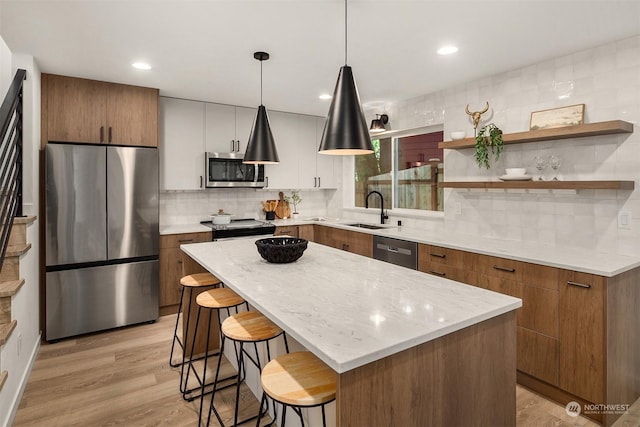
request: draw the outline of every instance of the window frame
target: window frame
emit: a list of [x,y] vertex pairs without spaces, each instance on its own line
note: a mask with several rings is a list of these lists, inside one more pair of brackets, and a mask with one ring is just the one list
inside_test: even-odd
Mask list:
[[[371,139],[378,139],[391,138],[391,165],[392,181],[395,182],[396,164],[396,146],[398,138],[413,136],[427,133],[444,132],[444,125],[440,124],[425,127],[394,131],[383,132],[371,135]],[[391,195],[392,199],[387,210],[390,215],[411,218],[444,218],[444,208],[445,204],[443,202],[443,211],[424,210],[401,208],[394,208],[395,202],[395,185],[391,185]],[[355,206],[355,155],[352,160],[344,164],[348,166],[345,171],[345,179],[348,175],[350,180],[344,182],[349,182],[350,190],[343,195],[348,197],[348,203],[344,203],[349,208],[344,208],[346,211],[362,213],[371,211],[363,207],[359,207]],[[443,155],[442,164],[445,160]]]

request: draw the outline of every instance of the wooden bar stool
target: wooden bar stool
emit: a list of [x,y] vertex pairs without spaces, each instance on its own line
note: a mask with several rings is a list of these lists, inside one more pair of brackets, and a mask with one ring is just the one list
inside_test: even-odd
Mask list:
[[[185,343],[180,340],[177,333],[179,324],[180,314],[182,310],[182,306],[185,292],[185,289],[189,289],[189,302],[186,315],[187,319],[186,330],[189,331],[189,323],[191,307],[192,294],[194,288],[199,288],[215,286],[223,283],[211,273],[205,272],[207,273],[198,273],[184,276],[180,279],[181,291],[178,315],[177,315],[171,349],[169,362],[171,367],[176,367],[184,365],[186,357]],[[173,364],[173,355],[176,341],[182,350],[182,358],[181,362]],[[183,313],[182,317],[184,321],[185,314]],[[182,382],[181,384],[181,392],[182,390]]]
[[[208,314],[205,351],[204,362],[204,366],[201,378],[192,362],[202,359],[193,357],[196,339],[192,339],[190,355],[187,365],[187,372],[185,377],[184,372],[184,364],[181,373],[181,389],[184,400],[191,401],[197,397],[201,397],[205,394],[205,387],[212,385],[216,386],[216,382],[209,384],[206,383],[206,373],[208,358],[217,355],[219,359],[222,357],[222,349],[213,353],[208,353],[210,342],[212,315],[214,311],[217,311],[218,326],[220,323],[220,310],[225,309],[229,317],[231,314],[230,309],[234,307],[237,314],[238,307],[244,304],[248,307],[248,303],[231,289],[222,287],[208,290],[201,293],[196,297],[196,302],[198,309],[195,328],[194,329],[194,338],[198,333],[201,313],[203,309],[207,310]],[[187,389],[190,372],[193,372],[198,383],[197,387],[191,389]],[[201,390],[200,395],[191,395],[191,393],[197,390]],[[224,381],[236,377],[232,376],[219,380]],[[199,410],[202,412],[202,402]],[[182,383],[184,377],[184,386]]]
[[[267,358],[271,359],[270,341],[282,334],[287,354],[289,350],[286,335],[283,330],[259,312],[255,311],[248,311],[232,315],[223,321],[221,326],[222,338],[221,352],[223,351],[226,339],[233,341],[234,346],[238,345],[239,349],[236,353],[238,370],[235,399],[234,426],[248,422],[256,418],[258,414],[238,422],[239,408],[239,398],[240,386],[246,372],[243,355],[250,359],[253,364],[260,370],[261,366],[257,343],[266,342],[267,352]],[[207,427],[210,423],[212,411],[213,412],[221,426],[225,426],[214,404],[215,394],[217,390],[214,386],[207,419]],[[244,347],[244,343],[254,343],[256,359],[254,360]],[[216,372],[216,383],[219,375],[220,365],[219,357]]]
[[[268,406],[263,412],[263,404],[267,403],[267,396],[284,406],[280,427],[285,427],[287,407],[291,407],[299,416],[303,427],[304,423],[301,409],[321,406],[323,423],[326,427],[325,405],[335,400],[336,392],[337,374],[319,359],[310,352],[304,351],[282,355],[270,361],[263,369],[261,375],[261,383],[263,391],[258,418],[256,426],[259,426],[260,419],[267,412]],[[274,411],[274,421],[277,416]]]

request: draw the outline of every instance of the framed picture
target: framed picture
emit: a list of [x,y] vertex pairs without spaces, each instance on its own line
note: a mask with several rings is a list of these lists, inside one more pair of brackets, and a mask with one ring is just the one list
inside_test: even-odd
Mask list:
[[585,104],[579,104],[575,105],[539,111],[533,112],[531,113],[530,126],[530,130],[536,130],[554,128],[578,125],[584,123],[584,116]]

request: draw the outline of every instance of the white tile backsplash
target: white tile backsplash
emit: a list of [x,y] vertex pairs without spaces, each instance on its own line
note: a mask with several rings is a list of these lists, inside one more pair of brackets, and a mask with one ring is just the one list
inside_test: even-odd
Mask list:
[[[472,111],[481,108],[487,100],[492,108],[483,123],[494,122],[506,133],[528,130],[531,112],[574,104],[585,103],[585,123],[619,119],[638,124],[640,119],[640,35],[460,85],[434,93],[388,104],[386,110],[394,129],[407,129],[443,123],[445,140],[450,140],[449,132],[464,129],[469,137],[474,134],[471,122],[465,112],[467,103]],[[583,190],[576,192],[525,192],[445,190],[444,226],[451,230],[481,236],[490,236],[562,247],[589,247],[604,251],[638,255],[640,248],[640,187],[632,191],[605,191]],[[505,167],[521,166],[537,178],[533,156],[555,154],[561,157],[560,180],[634,180],[640,186],[640,128],[632,134],[612,135],[505,146],[501,160],[489,171],[477,167],[473,158],[474,149],[445,150],[445,179],[452,181],[497,179]],[[631,229],[618,229],[617,214],[622,209],[632,212]],[[552,179],[553,171],[548,168],[543,175],[545,179]],[[461,215],[455,213],[454,206],[459,203],[462,209]],[[353,191],[347,182],[344,192]],[[413,219],[419,226],[422,220]]]

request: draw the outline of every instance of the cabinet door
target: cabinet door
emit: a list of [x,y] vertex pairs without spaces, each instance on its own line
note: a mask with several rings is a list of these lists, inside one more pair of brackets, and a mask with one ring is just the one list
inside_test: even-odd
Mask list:
[[191,233],[167,235],[160,236],[160,266],[159,307],[165,307],[179,304],[180,296],[180,288],[179,281],[183,274],[184,253],[180,250],[180,245],[184,244],[202,242],[211,240],[211,232],[204,232],[202,233]]
[[106,123],[107,129],[107,142],[120,145],[158,147],[158,89],[116,84],[108,84],[106,111],[107,115]]
[[204,152],[204,132],[205,108],[204,103],[200,102],[162,97],[160,101],[161,128],[160,135],[160,167],[161,190],[195,190],[203,187],[205,161]]
[[237,151],[236,134],[236,124],[235,107],[228,105],[210,103],[206,103],[206,129],[205,133],[206,147],[206,152],[218,152],[227,153]]
[[560,387],[591,402],[598,403],[604,402],[605,350],[605,313],[604,308],[606,283],[604,277],[563,270],[560,274],[559,323],[560,351]]
[[279,156],[280,163],[273,165],[265,165],[265,176],[268,177],[268,188],[279,189],[299,189],[298,164],[299,115],[295,114],[279,112],[268,112],[270,124]]
[[315,241],[314,238],[314,226],[312,225],[302,225],[298,226],[298,237],[301,238],[305,239],[309,241]]
[[316,143],[316,117],[312,116],[301,115],[299,123],[300,136],[298,164],[299,184],[299,188],[318,188],[317,179],[318,177],[316,169],[317,150]]
[[257,109],[253,108],[239,107],[235,107],[235,138],[237,142],[236,148],[239,152],[244,154],[246,150],[248,141],[257,113]]
[[47,124],[47,141],[86,143],[101,143],[106,141],[106,97],[108,84],[102,82],[54,75],[42,74],[43,86],[47,93]]
[[298,237],[298,226],[278,226],[277,228],[276,226],[276,231],[274,232],[274,236],[285,236]]
[[323,188],[337,188],[337,182],[336,173],[342,174],[342,166],[343,156],[321,154],[317,152],[320,145],[326,119],[321,117],[316,117],[316,143],[315,147],[316,159],[316,174],[318,177],[318,187]]

